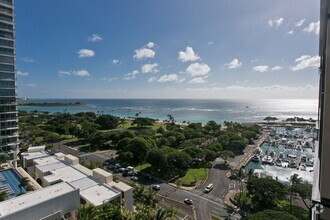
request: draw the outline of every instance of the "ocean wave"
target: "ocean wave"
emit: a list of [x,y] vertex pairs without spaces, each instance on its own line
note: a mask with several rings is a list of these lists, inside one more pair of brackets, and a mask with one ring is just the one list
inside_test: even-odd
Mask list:
[[220,112],[220,110],[218,109],[204,109],[200,108],[202,109],[198,108],[173,108],[175,109],[171,109],[171,111],[193,111],[208,112]]

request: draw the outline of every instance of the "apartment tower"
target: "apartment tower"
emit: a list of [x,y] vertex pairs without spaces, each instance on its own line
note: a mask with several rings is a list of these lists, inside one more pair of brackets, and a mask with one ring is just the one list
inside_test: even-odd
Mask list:
[[16,161],[18,150],[18,117],[16,97],[16,85],[15,62],[14,26],[13,0],[0,0],[0,154],[7,156],[7,160],[11,161],[14,166],[16,166]]

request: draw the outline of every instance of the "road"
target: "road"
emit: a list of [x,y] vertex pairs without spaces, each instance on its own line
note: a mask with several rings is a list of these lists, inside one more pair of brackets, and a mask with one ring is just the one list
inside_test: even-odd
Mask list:
[[[195,210],[196,216],[198,220],[204,220],[209,219],[209,214],[215,215],[216,216],[220,216],[224,217],[228,216],[228,214],[225,206],[220,198],[215,197],[211,197],[213,196],[202,193],[197,192],[199,191],[191,191],[183,190],[177,187],[175,187],[165,183],[164,183],[160,185],[161,189],[158,193],[163,196],[166,197],[176,200],[183,203],[184,199],[187,198],[191,198],[193,201],[193,206]],[[186,204],[185,204],[183,205],[190,206]]]

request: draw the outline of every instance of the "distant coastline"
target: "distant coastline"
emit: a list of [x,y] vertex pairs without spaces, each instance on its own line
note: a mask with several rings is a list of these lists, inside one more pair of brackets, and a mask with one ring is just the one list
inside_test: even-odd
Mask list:
[[79,106],[83,104],[80,102],[29,102],[27,103],[19,103],[19,106],[40,106],[49,107],[66,106]]

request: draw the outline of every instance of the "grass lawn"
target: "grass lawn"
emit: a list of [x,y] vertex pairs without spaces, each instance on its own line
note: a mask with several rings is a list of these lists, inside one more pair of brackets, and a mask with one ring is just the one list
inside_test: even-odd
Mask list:
[[128,120],[127,119],[124,123],[120,124],[119,125],[117,128],[118,129],[122,128],[120,129],[126,129],[132,127],[132,121]]
[[190,184],[190,183],[195,181],[196,180],[204,180],[206,179],[207,171],[205,168],[200,168],[196,169],[189,169],[184,177],[182,177],[179,183],[182,184]]
[[148,163],[144,163],[146,164],[142,164],[134,167],[135,170],[141,170],[145,169],[149,167],[150,167],[152,166]]

